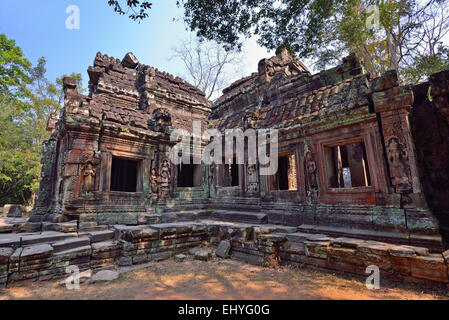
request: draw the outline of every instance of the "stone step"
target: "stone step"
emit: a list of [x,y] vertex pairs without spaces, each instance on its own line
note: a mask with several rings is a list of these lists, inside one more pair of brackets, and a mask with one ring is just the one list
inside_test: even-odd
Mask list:
[[66,233],[77,232],[78,230],[77,222],[75,220],[74,222],[58,223],[46,222],[42,223],[42,231],[54,231]]
[[25,235],[21,237],[21,245],[24,246],[35,244],[46,243],[52,243],[60,241],[69,238],[79,237],[77,233],[66,233],[51,231],[46,231],[44,232]]
[[267,215],[262,213],[233,211],[223,210],[214,210],[210,217],[212,219],[233,222],[239,222],[255,224],[267,224],[268,222]]
[[441,236],[425,235],[411,235],[407,233],[395,232],[378,231],[362,229],[340,227],[313,225],[302,224],[298,228],[298,232],[317,234],[322,234],[333,237],[343,237],[366,240],[372,240],[394,244],[407,245],[426,247],[432,252],[442,252],[443,250]]
[[94,243],[106,241],[114,239],[115,235],[115,231],[113,230],[100,230],[98,231],[89,231],[79,234],[81,235],[89,237],[91,241],[91,243]]
[[231,199],[224,198],[222,199],[216,199],[211,202],[210,206],[215,210],[232,211],[255,212],[261,212],[261,207],[258,202],[250,201],[243,199]]
[[186,211],[170,212],[166,212],[161,214],[161,222],[164,223],[178,222],[187,221],[195,221],[199,219],[206,219],[210,216],[211,212],[210,211],[202,210],[199,210],[195,211]]
[[54,248],[54,253],[62,252],[65,251],[78,248],[80,247],[89,246],[90,244],[90,238],[88,237],[82,237],[78,238],[71,238],[60,241],[57,242],[52,244],[53,250]]

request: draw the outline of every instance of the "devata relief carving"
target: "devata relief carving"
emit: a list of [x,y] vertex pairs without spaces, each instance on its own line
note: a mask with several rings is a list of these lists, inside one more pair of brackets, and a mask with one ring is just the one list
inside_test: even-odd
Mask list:
[[398,191],[410,190],[411,186],[410,181],[408,175],[408,169],[406,165],[408,158],[406,150],[399,142],[399,139],[395,136],[388,138],[387,148],[388,158],[390,166],[390,173],[395,186]]

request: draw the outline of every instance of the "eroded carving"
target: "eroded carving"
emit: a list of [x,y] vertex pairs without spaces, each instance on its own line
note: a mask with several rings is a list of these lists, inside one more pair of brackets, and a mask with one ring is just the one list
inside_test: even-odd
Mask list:
[[392,178],[393,185],[394,185],[397,191],[405,191],[411,189],[411,185],[408,173],[408,168],[406,164],[408,160],[408,157],[406,149],[400,142],[397,136],[391,136],[387,141],[387,149],[388,157],[390,168],[390,174]]

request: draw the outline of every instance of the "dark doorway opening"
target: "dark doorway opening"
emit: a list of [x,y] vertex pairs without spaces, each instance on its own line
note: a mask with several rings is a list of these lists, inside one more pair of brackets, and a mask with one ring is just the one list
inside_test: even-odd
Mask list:
[[138,172],[138,161],[119,158],[113,156],[112,160],[111,175],[111,184],[110,191],[132,192],[136,192],[137,188]]
[[288,157],[279,157],[278,164],[278,176],[279,186],[279,190],[287,190],[289,189],[288,182]]
[[223,186],[228,187],[234,187],[239,186],[239,166],[237,163],[237,159],[233,157],[232,163],[226,164],[224,166],[223,182]]
[[239,186],[239,167],[236,163],[236,159],[234,157],[234,162],[235,163],[231,164],[231,173],[230,177],[231,181],[231,186],[236,187],[234,186]]
[[178,167],[177,187],[194,187],[194,171],[195,165],[193,164],[183,164],[181,163]]

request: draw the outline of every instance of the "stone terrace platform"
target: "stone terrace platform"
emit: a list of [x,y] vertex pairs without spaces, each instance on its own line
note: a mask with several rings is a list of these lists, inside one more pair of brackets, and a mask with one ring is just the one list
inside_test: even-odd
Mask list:
[[[3,228],[14,232],[0,234],[0,286],[28,280],[41,281],[63,278],[67,276],[65,268],[70,265],[76,265],[81,270],[96,270],[117,266],[128,266],[167,259],[175,255],[207,243],[217,245],[222,241],[228,241],[231,246],[230,256],[238,260],[257,265],[270,266],[286,264],[346,272],[351,274],[366,275],[366,266],[377,265],[381,272],[381,276],[392,280],[430,284],[438,286],[446,286],[448,282],[449,251],[434,254],[429,248],[344,237],[327,235],[311,228],[278,226],[265,223],[226,222],[208,218],[191,221],[146,224],[135,226],[118,225],[100,226],[92,223],[79,226],[75,223],[46,223],[40,227],[45,231],[33,232],[22,232],[29,227],[23,220],[2,220]],[[172,213],[182,219],[185,215]]]

